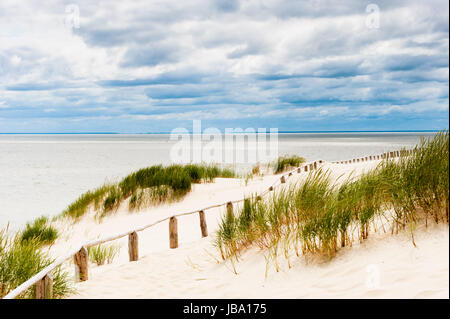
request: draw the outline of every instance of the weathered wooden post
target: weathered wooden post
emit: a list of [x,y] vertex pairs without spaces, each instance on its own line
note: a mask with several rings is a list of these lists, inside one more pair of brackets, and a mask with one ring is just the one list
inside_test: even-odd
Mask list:
[[270,186],[269,189],[269,191],[273,191],[273,186]]
[[314,167],[312,163],[309,165],[309,170],[313,170]]
[[178,237],[177,220],[174,216],[170,218],[169,223],[169,230],[170,248],[173,249],[174,249],[178,247]]
[[368,161],[368,157],[365,157],[365,161]]
[[314,162],[313,165],[313,166],[316,171],[317,167],[317,162]]
[[281,176],[280,181],[283,185],[286,181],[285,180],[285,176],[283,176],[285,175]]
[[321,160],[319,160],[319,164],[322,164],[324,162]]
[[301,168],[300,166],[297,170],[297,173],[301,173]]
[[306,173],[308,170],[308,165],[305,165],[304,170]]
[[50,274],[47,274],[40,280],[35,284],[35,298],[38,299],[52,299],[53,297],[53,280]]
[[232,202],[228,202],[226,206],[227,212],[228,217],[232,217],[233,213],[233,206]]
[[84,281],[88,280],[88,253],[86,248],[82,247],[74,256],[74,261],[78,275],[78,278],[80,281]]
[[202,210],[203,211],[199,211],[200,225],[202,236],[203,237],[207,237],[208,235],[208,233],[206,221],[204,211]]
[[129,260],[132,261],[137,261],[138,259],[138,234],[135,232],[133,232],[129,234],[128,239],[128,244]]

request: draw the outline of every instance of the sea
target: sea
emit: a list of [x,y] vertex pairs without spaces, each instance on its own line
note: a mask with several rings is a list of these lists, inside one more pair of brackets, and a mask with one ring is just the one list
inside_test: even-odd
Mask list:
[[[81,194],[106,182],[113,182],[138,169],[157,164],[168,165],[172,163],[171,151],[178,141],[171,140],[170,134],[139,134],[135,135],[121,134],[0,134],[0,230],[8,225],[11,229],[23,227],[25,223],[42,215],[53,216],[60,213]],[[299,155],[310,161],[321,159],[327,161],[337,161],[378,154],[388,151],[403,148],[410,148],[419,143],[422,137],[426,138],[432,136],[434,132],[304,132],[300,133],[278,133],[277,155]],[[225,166],[231,166],[240,174],[244,174],[250,170],[254,163],[233,163]]]

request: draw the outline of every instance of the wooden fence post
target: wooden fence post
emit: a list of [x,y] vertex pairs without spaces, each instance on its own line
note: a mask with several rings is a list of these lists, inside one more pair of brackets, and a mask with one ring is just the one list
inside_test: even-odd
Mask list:
[[178,236],[177,221],[176,217],[171,217],[169,221],[169,234],[170,244],[170,248],[173,249],[178,247]]
[[305,165],[304,167],[304,171],[307,172],[308,170],[308,165]]
[[317,162],[315,162],[313,163],[314,169],[317,169]]
[[82,247],[74,256],[74,261],[78,271],[79,281],[84,281],[88,280],[88,253],[86,248]]
[[204,211],[199,211],[200,225],[202,236],[203,237],[207,237],[208,235],[207,225],[206,223]]
[[301,173],[301,168],[300,166],[297,170],[297,173]]
[[128,244],[129,260],[132,261],[137,261],[138,259],[138,234],[135,232],[133,232],[129,234],[128,239]]
[[40,280],[35,284],[35,298],[38,299],[52,299],[53,297],[53,280],[51,276],[52,275],[47,274]]
[[281,176],[280,181],[283,185],[285,182],[285,176]]
[[226,206],[227,214],[230,218],[231,216],[229,215],[233,215],[233,206],[232,202],[228,202]]
[[270,186],[269,189],[269,191],[273,191],[273,186]]
[[309,165],[310,172],[312,170],[313,170],[314,167],[312,163]]

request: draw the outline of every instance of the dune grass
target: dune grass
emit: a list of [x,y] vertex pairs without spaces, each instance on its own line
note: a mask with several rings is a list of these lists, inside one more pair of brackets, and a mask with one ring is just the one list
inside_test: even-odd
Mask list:
[[[14,236],[9,235],[6,228],[0,231],[0,298],[4,296],[47,266],[51,264],[54,260],[41,248],[42,244],[41,240],[31,237],[24,241],[17,232]],[[52,272],[53,282],[53,298],[61,298],[73,292],[70,282],[68,274],[59,267]],[[35,292],[34,287],[31,287],[18,298],[35,298]]]
[[283,156],[278,158],[275,164],[274,168],[274,172],[275,174],[283,172],[291,168],[298,167],[298,166],[306,161],[305,158],[299,156],[293,155],[289,156]]
[[190,164],[188,165],[173,165],[167,166],[157,165],[141,169],[130,174],[117,183],[107,184],[92,191],[89,191],[82,195],[65,209],[60,216],[65,217],[70,217],[76,220],[84,215],[92,207],[97,211],[99,217],[103,217],[116,211],[123,201],[128,200],[129,210],[137,210],[142,209],[150,205],[179,199],[186,195],[191,189],[192,183],[211,182],[217,177],[221,177],[228,178],[235,177],[234,171],[213,165],[197,164]]
[[120,246],[112,244],[108,245],[100,245],[88,248],[88,252],[89,258],[92,262],[95,262],[98,266],[106,264],[105,263],[105,262],[109,264],[113,262],[113,261],[119,252],[120,250]]
[[69,205],[61,214],[62,217],[70,217],[76,219],[83,216],[87,211],[89,207],[93,205],[95,210],[99,209],[100,205],[103,201],[106,194],[110,192],[114,187],[114,185],[106,184],[92,191],[89,191],[83,194],[74,202]]
[[[280,254],[286,258],[289,266],[290,251],[294,250],[297,255],[322,254],[332,258],[340,248],[353,243],[355,230],[360,241],[367,239],[376,218],[383,218],[391,221],[391,233],[408,227],[414,244],[414,230],[417,223],[422,222],[428,225],[429,221],[448,223],[449,199],[449,136],[448,131],[437,133],[432,139],[422,139],[421,143],[408,156],[406,150],[401,151],[402,156],[396,160],[385,160],[375,169],[361,176],[357,179],[349,178],[338,185],[330,182],[329,172],[319,170],[311,172],[305,181],[300,184],[275,192],[266,202],[252,197],[246,200],[235,216],[228,214],[222,218],[217,234],[215,243],[223,259],[238,260],[242,251],[251,246],[256,246],[267,251],[267,259],[273,262],[278,271],[278,259]],[[386,216],[387,212],[392,212],[392,216]]]
[[20,237],[22,241],[34,240],[41,245],[46,245],[53,244],[58,237],[58,231],[54,227],[50,225],[47,216],[43,216],[38,218],[32,223],[27,223],[25,229],[21,232]]

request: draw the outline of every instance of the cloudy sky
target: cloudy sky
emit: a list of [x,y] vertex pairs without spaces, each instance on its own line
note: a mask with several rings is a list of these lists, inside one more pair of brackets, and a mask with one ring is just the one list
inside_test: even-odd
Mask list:
[[29,1],[1,0],[0,5],[0,132],[114,132],[133,133],[169,131],[176,127],[191,127],[193,118],[203,120],[203,126],[230,127],[276,127],[283,131],[336,130],[420,130],[448,128],[449,110],[449,1],[398,1],[254,0],[235,0],[69,1]]

